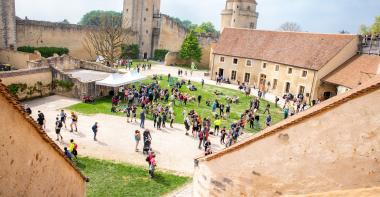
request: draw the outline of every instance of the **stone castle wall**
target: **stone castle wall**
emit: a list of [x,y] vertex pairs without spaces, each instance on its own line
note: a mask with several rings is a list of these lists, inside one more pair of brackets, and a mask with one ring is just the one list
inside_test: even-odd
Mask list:
[[48,22],[41,21],[25,20],[17,20],[17,46],[26,46],[28,45],[36,47],[44,46],[57,47],[65,47],[71,50],[69,54],[75,57],[83,59],[92,59],[83,44],[85,38],[88,33],[96,30],[95,28],[77,25]]
[[0,74],[0,78],[3,84],[7,86],[14,84],[26,84],[26,89],[17,93],[17,98],[21,100],[34,98],[37,97],[49,95],[52,93],[51,84],[52,86],[52,75],[51,71],[49,67],[42,67],[38,68],[28,69],[15,70],[17,71],[1,72]]
[[168,16],[162,14],[161,17],[161,21],[160,34],[158,44],[159,45],[154,48],[159,49],[166,49],[172,52],[178,52],[181,48],[183,41],[185,38],[188,32],[186,28],[182,26],[178,23],[173,20]]

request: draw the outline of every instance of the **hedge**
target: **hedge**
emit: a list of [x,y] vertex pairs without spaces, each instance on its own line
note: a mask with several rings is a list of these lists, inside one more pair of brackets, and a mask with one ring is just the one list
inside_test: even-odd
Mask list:
[[39,51],[41,54],[41,56],[46,58],[51,57],[55,54],[61,55],[70,53],[68,48],[58,47],[39,47],[25,46],[21,46],[23,47],[18,47],[17,50],[18,51],[29,53],[34,53],[34,51]]
[[154,59],[157,60],[162,61],[164,60],[166,55],[169,51],[165,49],[156,49],[154,52]]

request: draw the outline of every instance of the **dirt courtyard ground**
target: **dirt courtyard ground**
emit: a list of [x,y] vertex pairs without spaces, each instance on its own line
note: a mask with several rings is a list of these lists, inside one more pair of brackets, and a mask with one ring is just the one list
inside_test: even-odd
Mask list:
[[[139,122],[135,123],[127,123],[125,117],[121,117],[101,114],[90,116],[79,114],[78,127],[79,133],[69,133],[70,117],[67,121],[67,129],[63,128],[61,133],[64,139],[63,143],[55,141],[62,149],[72,138],[78,145],[78,151],[81,156],[88,156],[101,159],[120,161],[143,166],[147,166],[144,155],[140,152],[135,152],[134,131],[137,129],[143,131],[139,127]],[[169,128],[159,131],[154,129],[152,121],[146,120],[145,127],[152,131],[152,149],[157,153],[158,169],[173,171],[179,174],[191,176],[194,168],[194,158],[203,154],[203,152],[197,148],[199,141],[191,137],[185,135],[185,130],[183,125],[175,124],[173,129]],[[79,100],[58,96],[51,96],[26,102],[33,110],[32,116],[36,119],[38,110],[42,111],[45,115],[46,119],[46,132],[54,141],[56,138],[55,129],[55,120],[61,109],[80,102]],[[211,136],[213,152],[224,148],[219,142],[219,138]],[[95,121],[99,123],[98,141],[93,141],[93,133],[91,128]],[[142,151],[143,144],[141,141],[139,147]],[[65,110],[69,117],[70,111]]]

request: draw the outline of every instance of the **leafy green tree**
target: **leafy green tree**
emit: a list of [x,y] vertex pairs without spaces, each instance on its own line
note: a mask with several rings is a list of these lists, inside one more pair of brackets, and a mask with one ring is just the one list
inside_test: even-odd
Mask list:
[[364,25],[361,25],[359,29],[359,33],[363,35],[369,34],[370,30],[367,26],[363,24]]
[[105,18],[106,18],[107,21],[111,21],[111,19],[113,23],[115,18],[116,18],[118,22],[118,25],[121,26],[122,20],[122,13],[113,11],[94,10],[89,12],[84,15],[79,23],[79,25],[96,26],[100,26]]
[[180,51],[179,54],[182,59],[187,60],[193,61],[200,62],[200,61],[202,54],[202,50],[201,50],[197,36],[196,36],[194,31],[192,31],[186,36],[185,40],[184,40]]
[[135,44],[131,44],[129,45],[122,45],[121,50],[122,50],[121,57],[122,58],[127,59],[131,58],[129,59],[138,59],[139,57],[139,45]]
[[187,29],[191,29],[189,28],[193,25],[191,21],[187,20],[183,20],[185,21],[181,21],[183,26],[187,28]]
[[359,33],[364,35],[365,34],[380,34],[380,16],[376,16],[375,18],[375,22],[372,25],[368,26],[364,25],[364,24],[359,27]]
[[202,24],[197,27],[196,27],[195,31],[198,33],[213,33],[217,32],[214,26],[211,22],[203,22]]
[[371,32],[374,34],[380,34],[380,16],[376,16],[378,17],[375,17],[375,22],[371,27]]

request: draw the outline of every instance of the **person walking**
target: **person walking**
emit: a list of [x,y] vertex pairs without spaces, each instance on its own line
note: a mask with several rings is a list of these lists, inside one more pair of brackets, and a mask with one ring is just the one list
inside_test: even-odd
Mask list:
[[198,101],[198,108],[200,106],[202,98],[202,95],[198,95],[197,99]]
[[217,118],[214,122],[214,127],[215,125],[214,130],[214,135],[218,136],[219,134],[219,132],[221,124],[221,119]]
[[66,121],[67,116],[64,110],[61,110],[60,115],[60,117],[61,123],[65,125],[65,128],[67,128]]
[[94,141],[98,141],[97,140],[96,136],[97,137],[98,128],[98,124],[96,121],[95,123],[92,127],[92,130],[94,134]]
[[144,128],[145,122],[145,109],[143,109],[140,113],[140,127],[143,128]]
[[69,131],[72,132],[73,132],[73,126],[75,126],[75,131],[78,132],[77,125],[78,120],[78,116],[73,112],[71,112],[71,116],[72,122],[70,125],[71,130]]
[[171,114],[170,112],[170,127],[173,128],[173,123],[175,119],[175,116],[173,111]]
[[134,135],[136,144],[135,148],[135,151],[138,152],[139,151],[138,146],[141,139],[141,134],[139,130],[136,130],[135,133],[135,137]]
[[63,127],[61,119],[60,121],[58,117],[56,119],[55,125],[55,129],[57,136],[56,142],[57,140],[58,142],[60,137],[61,139],[62,142],[63,140],[63,138],[61,134],[60,133],[62,127]]
[[77,161],[77,154],[78,156],[77,147],[78,147],[76,143],[75,143],[73,139],[70,140],[69,148],[68,148],[69,150],[75,158]]
[[223,127],[222,131],[221,129],[221,135],[220,142],[221,144],[225,144],[225,138],[227,134],[226,131],[226,127]]
[[203,80],[202,78],[201,83],[202,88],[203,88],[205,83],[204,78]]
[[45,129],[46,129],[45,120],[45,118],[44,114],[40,111],[38,111],[38,116],[37,121],[40,126]]

